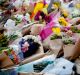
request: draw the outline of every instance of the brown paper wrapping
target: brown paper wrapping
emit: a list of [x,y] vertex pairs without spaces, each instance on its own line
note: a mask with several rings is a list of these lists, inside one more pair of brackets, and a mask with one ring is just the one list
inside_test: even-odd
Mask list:
[[[20,64],[25,64],[33,61],[43,57],[45,54],[44,54],[42,43],[38,51],[35,54],[25,59],[24,61],[22,61]],[[0,54],[0,62],[1,62],[1,66],[0,66],[1,68],[6,68],[6,69],[10,67],[12,67],[13,68],[15,66],[11,60],[11,59],[9,59],[9,57],[5,54],[4,53]],[[16,44],[16,43],[15,43]],[[13,67],[12,66],[13,66]]]
[[23,61],[22,60],[21,64],[25,64],[33,61],[38,59],[42,58],[45,54],[43,50],[43,46],[41,45],[40,49],[36,52],[37,53],[27,58]]
[[71,56],[70,60],[76,60],[80,55],[80,38],[79,38],[76,43],[74,47],[72,57]]
[[62,50],[63,46],[62,40],[60,39],[54,39],[56,40],[51,40],[50,45],[50,49],[55,52],[53,53],[56,55],[58,55],[59,51]]
[[31,29],[31,33],[29,34],[34,35],[39,35],[41,31],[42,28],[43,30],[44,25],[42,24],[36,24],[32,26]]
[[64,53],[64,57],[69,57],[73,54],[73,50],[74,46],[73,44],[67,44],[69,45],[64,45],[63,48]]
[[0,63],[0,68],[3,68],[8,67],[14,65],[14,64],[8,56],[4,53],[0,54],[0,59],[1,65]]
[[52,35],[54,34],[52,33],[51,35],[46,38],[43,42],[43,46],[46,48],[48,48],[53,51],[54,54],[57,55],[59,51],[63,48],[63,43],[61,39],[50,40]]

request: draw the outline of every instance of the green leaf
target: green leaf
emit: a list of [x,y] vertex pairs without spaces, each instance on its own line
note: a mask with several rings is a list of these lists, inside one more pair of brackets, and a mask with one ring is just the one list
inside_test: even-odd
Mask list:
[[62,39],[62,36],[61,36],[54,34],[51,38],[51,40],[60,39]]

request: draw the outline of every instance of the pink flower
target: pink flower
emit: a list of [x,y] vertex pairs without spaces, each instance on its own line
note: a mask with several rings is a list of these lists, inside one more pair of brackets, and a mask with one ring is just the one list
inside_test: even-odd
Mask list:
[[66,18],[66,21],[70,23],[71,21],[71,19],[70,18]]
[[28,50],[29,45],[28,42],[25,42],[23,45],[23,47],[21,48],[23,52],[29,51]]

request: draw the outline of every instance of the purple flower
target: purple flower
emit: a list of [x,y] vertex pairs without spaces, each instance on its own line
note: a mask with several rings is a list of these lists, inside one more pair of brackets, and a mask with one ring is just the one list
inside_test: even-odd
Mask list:
[[52,21],[52,17],[49,15],[43,14],[45,13],[41,11],[37,11],[39,12],[35,15],[34,19],[37,21],[41,20],[40,19],[40,15],[42,17],[42,21],[43,19],[46,23],[46,24],[51,22]]
[[39,21],[40,20],[40,16],[41,16],[43,20],[45,18],[45,14],[41,11],[38,11],[34,18],[35,20]]
[[45,16],[45,20],[46,24],[51,22],[52,20],[51,16]]

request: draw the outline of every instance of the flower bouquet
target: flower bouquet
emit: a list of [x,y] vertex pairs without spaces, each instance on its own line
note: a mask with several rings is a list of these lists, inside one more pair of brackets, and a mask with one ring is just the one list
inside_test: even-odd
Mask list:
[[5,9],[6,9],[6,8],[9,4],[9,0],[0,0],[0,9],[3,9],[1,10]]
[[19,44],[21,48],[21,50],[23,53],[24,58],[28,57],[34,54],[35,53],[36,53],[40,46],[40,42],[36,37],[31,35],[26,35],[28,36],[23,37],[21,41],[20,40]]
[[19,59],[19,58],[15,51],[12,49],[8,47],[4,48],[3,47],[0,51],[0,61],[1,63],[0,68],[4,68],[16,65],[20,62]]
[[63,48],[64,52],[64,57],[68,57],[72,55],[74,46],[75,46],[75,40],[73,40],[73,39],[69,37],[70,38],[66,38],[62,39],[64,44]]
[[51,40],[50,43],[50,49],[54,51],[54,55],[55,53],[57,55],[60,50],[62,50],[63,44],[62,40],[62,36],[61,35],[53,34],[50,39]]
[[72,25],[71,29],[73,33],[80,33],[80,31],[79,27],[73,26]]

